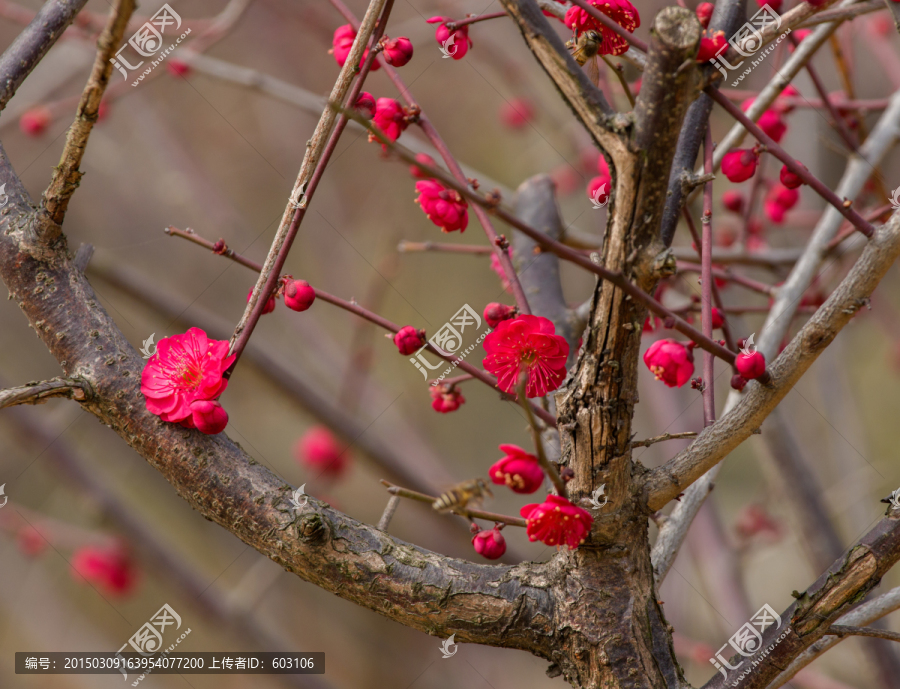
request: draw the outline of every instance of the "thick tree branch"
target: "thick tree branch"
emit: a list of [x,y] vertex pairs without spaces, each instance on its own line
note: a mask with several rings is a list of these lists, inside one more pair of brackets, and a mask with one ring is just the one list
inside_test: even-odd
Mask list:
[[623,116],[617,117],[600,90],[593,84],[571,56],[556,32],[550,25],[534,0],[501,0],[502,5],[520,29],[524,39],[565,100],[599,146],[606,151],[618,162],[616,152],[620,156],[624,151],[621,133],[628,125],[629,121]]
[[769,385],[751,384],[745,391],[743,399],[717,422],[703,431],[691,446],[651,473],[644,486],[649,509],[654,511],[662,507],[716,464],[758,428],[771,410],[776,406],[838,333],[866,303],[873,290],[900,254],[900,217],[896,213],[886,225],[879,228],[850,272],[827,300],[793,339],[777,359],[767,367],[772,379]]
[[146,410],[139,383],[144,363],[101,306],[88,281],[61,249],[39,260],[23,250],[20,231],[11,229],[28,214],[27,195],[0,147],[0,182],[8,185],[11,213],[0,217],[0,277],[66,375],[88,380],[95,394],[81,406],[99,418],[156,468],[194,508],[291,572],[324,589],[413,628],[439,635],[457,634],[457,640],[511,647],[548,655],[545,645],[555,617],[550,589],[554,565],[486,566],[444,557],[393,538],[371,526],[362,525],[314,498],[296,512],[288,499],[293,489],[251,458],[223,434],[210,436],[163,421]]
[[[869,625],[887,614],[900,608],[900,586],[858,606],[838,619],[838,623],[844,625]],[[766,689],[778,689],[787,683],[814,660],[844,639],[834,636],[823,636],[800,655],[769,685]]]
[[801,595],[797,593],[797,601],[781,615],[782,623],[780,627],[773,625],[764,633],[760,648],[768,650],[765,660],[754,667],[745,665],[737,670],[729,670],[727,678],[718,673],[702,689],[721,689],[730,685],[741,675],[740,686],[744,689],[765,689],[785,666],[829,631],[830,626],[856,602],[877,586],[880,580],[900,558],[900,520],[897,515],[887,517],[881,521]]

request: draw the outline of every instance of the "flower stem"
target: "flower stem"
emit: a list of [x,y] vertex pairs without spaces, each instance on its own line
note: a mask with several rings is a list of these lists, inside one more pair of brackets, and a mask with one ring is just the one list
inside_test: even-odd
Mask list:
[[714,87],[707,87],[704,91],[736,120],[790,170],[837,210],[863,234],[870,239],[874,233],[872,225],[852,209],[850,201],[842,201],[804,166],[800,164],[772,139],[766,134],[734,104]]
[[494,13],[486,14],[468,17],[465,19],[459,21],[447,22],[446,25],[447,29],[452,32],[464,26],[479,22],[504,17],[508,16],[506,12],[498,12]]
[[[343,309],[369,321],[395,334],[401,327],[392,322],[352,302],[346,301],[312,286],[317,298]],[[469,364],[455,355],[443,353],[429,343],[424,346],[431,352],[449,363],[454,364],[472,377],[477,379],[494,389],[498,389],[496,379],[488,373]],[[187,239],[192,242],[211,250],[216,249],[216,244],[201,237],[192,231],[183,231],[171,226],[165,230],[167,234]],[[263,266],[229,249],[218,253],[259,273]],[[533,405],[535,414],[551,426],[556,427],[557,422],[554,416],[539,406]],[[513,396],[508,397],[513,400]]]
[[501,207],[495,197],[489,198],[461,184],[441,170],[417,161],[411,152],[386,138],[376,127],[356,113],[346,113],[364,126],[383,145],[407,163],[416,165],[430,176],[474,202],[477,206],[485,208],[509,225],[531,238],[544,249],[591,272],[619,287],[629,297],[644,304],[648,309],[661,318],[673,318],[674,328],[695,342],[699,347],[714,354],[730,364],[734,362],[735,354],[704,335],[652,297],[633,284],[620,272],[615,272],[594,263],[582,253],[550,238],[545,234],[522,222],[510,212]]
[[[466,518],[477,518],[513,526],[527,527],[526,519],[478,510],[466,510],[451,510],[453,513]],[[381,483],[387,487],[390,494],[400,497],[415,500],[426,503],[433,504],[438,498],[394,485],[387,481],[382,479]]]
[[[711,179],[704,186],[701,237],[701,325],[704,336],[712,337],[712,291],[714,284],[712,272],[712,205],[713,183]],[[703,352],[703,378],[704,382],[702,394],[704,426],[710,426],[715,422],[716,414],[714,398],[714,359],[711,353]],[[704,172],[708,174],[712,172],[712,142],[710,125],[707,123],[704,145]]]
[[520,376],[517,385],[518,398],[527,416],[537,453],[538,462],[547,474],[556,489],[559,496],[567,497],[566,485],[560,476],[556,468],[547,458],[541,437],[541,431],[532,412],[531,405],[527,403],[526,392],[527,374],[523,372]]

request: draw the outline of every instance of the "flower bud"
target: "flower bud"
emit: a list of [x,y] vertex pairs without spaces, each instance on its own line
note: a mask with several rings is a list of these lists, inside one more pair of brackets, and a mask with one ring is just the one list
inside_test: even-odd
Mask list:
[[376,110],[376,102],[374,96],[367,92],[361,92],[358,97],[354,105],[354,109],[363,117],[369,120],[373,118]]
[[745,200],[744,196],[740,192],[733,190],[728,190],[722,196],[722,202],[726,209],[735,213],[740,214],[743,212]]
[[780,142],[787,128],[778,111],[773,109],[768,109],[758,119],[757,124],[763,132],[773,139],[776,143]]
[[393,39],[388,39],[384,44],[383,54],[387,63],[395,67],[401,67],[407,64],[413,56],[413,46],[409,38],[405,37],[400,37]]
[[764,356],[760,351],[756,351],[745,354],[743,353],[738,354],[735,361],[735,367],[744,379],[750,380],[755,379],[763,375],[766,369],[766,365]]
[[425,331],[416,329],[412,326],[404,326],[393,336],[393,341],[402,355],[408,355],[412,354],[425,345]]
[[[429,155],[425,153],[420,153],[415,156],[416,161],[428,166],[436,168],[438,163]],[[429,176],[421,169],[415,165],[411,165],[409,169],[411,175],[417,179],[427,179]]]
[[779,178],[782,185],[788,189],[795,189],[801,186],[803,183],[802,179],[797,175],[790,171],[786,165],[784,165],[780,172]]
[[[271,313],[275,309],[276,305],[276,301],[273,295],[266,303],[265,307],[263,309],[262,313],[265,314]],[[248,293],[247,297],[247,301],[249,304],[253,291],[252,286]]]
[[714,4],[707,2],[703,2],[697,6],[695,11],[701,25],[704,29],[708,28],[711,17],[714,9]]
[[205,434],[214,435],[222,432],[228,424],[228,414],[217,401],[201,400],[196,400],[190,404],[190,408],[192,413],[191,418],[196,428]]
[[725,320],[723,314],[718,308],[714,307],[711,310],[711,314],[712,328],[717,329],[721,328],[724,324]]
[[502,124],[508,128],[514,130],[519,130],[525,127],[534,117],[534,107],[530,101],[526,98],[518,97],[504,103],[501,107],[499,115]]
[[290,308],[298,312],[302,312],[310,308],[315,299],[315,290],[305,280],[290,280],[285,283],[284,290],[284,296],[285,304]]
[[500,322],[513,318],[517,315],[518,309],[514,307],[498,303],[489,303],[485,308],[483,313],[484,317],[488,324],[492,329],[496,328]]
[[731,379],[730,383],[732,388],[738,391],[743,390],[746,385],[748,381],[739,374],[735,374]]
[[187,76],[192,71],[189,65],[179,60],[171,59],[166,64],[167,71],[174,76],[183,77]]
[[718,31],[710,36],[704,30],[704,35],[700,41],[699,48],[696,60],[699,62],[705,62],[716,56],[719,52],[727,43],[727,39],[722,31]]
[[25,134],[35,137],[39,136],[45,132],[52,119],[49,109],[43,106],[39,106],[26,111],[21,117],[19,122],[20,128]]
[[506,542],[496,525],[494,528],[488,531],[480,531],[472,538],[472,543],[476,552],[488,559],[494,560],[500,558],[506,551]]
[[730,181],[736,183],[742,182],[752,177],[756,170],[759,155],[750,149],[736,149],[726,154],[723,158],[721,165],[721,170]]
[[465,402],[465,399],[457,387],[453,385],[440,385],[430,386],[430,392],[432,399],[432,408],[439,413],[447,413],[455,411]]

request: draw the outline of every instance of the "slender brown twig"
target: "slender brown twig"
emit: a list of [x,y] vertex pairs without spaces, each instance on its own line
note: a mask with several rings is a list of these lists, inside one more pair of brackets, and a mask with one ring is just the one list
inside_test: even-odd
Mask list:
[[[475,518],[507,524],[513,526],[527,527],[526,519],[510,516],[478,510],[464,509],[454,509],[450,512],[466,518]],[[394,485],[382,479],[381,483],[387,487],[390,494],[396,496],[415,500],[433,505],[438,498],[397,486]]]

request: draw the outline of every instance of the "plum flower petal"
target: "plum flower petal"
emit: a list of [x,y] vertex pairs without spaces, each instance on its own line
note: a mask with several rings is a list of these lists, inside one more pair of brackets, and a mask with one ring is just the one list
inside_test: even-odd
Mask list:
[[539,540],[545,544],[559,547],[565,545],[572,549],[577,548],[589,533],[593,520],[592,516],[586,511],[574,505],[564,497],[550,494],[544,503],[524,505],[519,514],[526,519],[527,535],[531,541]]
[[141,386],[148,411],[169,422],[179,422],[192,417],[191,403],[197,400],[214,400],[227,388],[227,381],[222,375],[234,361],[236,356],[228,356],[229,341],[210,340],[204,331],[198,328],[191,328],[185,334],[164,338],[159,341],[156,353],[148,361],[142,373]]
[[551,321],[542,317],[530,315],[522,315],[515,318],[503,321],[485,339],[483,345],[487,354],[483,361],[484,368],[498,377],[498,387],[505,392],[514,392],[521,372],[527,373],[526,397],[530,398],[542,396],[560,386],[566,375],[566,362],[569,352],[569,346],[564,337],[555,334],[555,327]]

